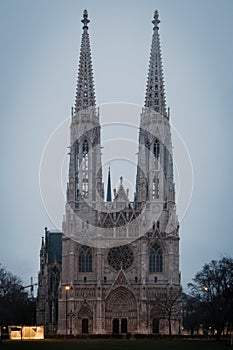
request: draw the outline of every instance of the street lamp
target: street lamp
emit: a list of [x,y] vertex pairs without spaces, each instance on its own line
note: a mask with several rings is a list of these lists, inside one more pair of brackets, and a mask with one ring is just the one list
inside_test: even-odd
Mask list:
[[65,288],[66,295],[65,304],[65,314],[66,326],[66,330],[65,335],[67,336],[68,325],[67,312],[67,296],[68,292],[70,289],[70,285],[66,285]]

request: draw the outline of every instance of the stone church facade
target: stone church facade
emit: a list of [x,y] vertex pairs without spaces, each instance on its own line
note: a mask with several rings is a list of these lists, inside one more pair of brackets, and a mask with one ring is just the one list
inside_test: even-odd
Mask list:
[[[110,334],[115,333],[148,334],[157,333],[166,334],[170,331],[177,334],[180,330],[180,296],[181,292],[179,266],[179,226],[176,212],[169,110],[166,105],[159,32],[159,13],[155,11],[153,21],[153,32],[145,104],[142,110],[139,129],[139,147],[134,202],[130,201],[128,192],[124,187],[124,181],[121,176],[119,188],[112,193],[110,168],[108,176],[107,192],[105,195],[102,177],[100,111],[96,107],[93,72],[88,24],[88,12],[84,10],[82,21],[83,25],[75,104],[72,110],[72,117],[70,133],[70,152],[69,175],[67,190],[67,199],[63,224],[61,274],[57,292],[58,312],[56,330],[58,334],[76,335],[85,334]],[[49,330],[48,322],[42,317],[46,307],[42,310],[43,298],[49,298],[50,289],[42,290],[39,283],[38,306],[38,322],[46,322]]]

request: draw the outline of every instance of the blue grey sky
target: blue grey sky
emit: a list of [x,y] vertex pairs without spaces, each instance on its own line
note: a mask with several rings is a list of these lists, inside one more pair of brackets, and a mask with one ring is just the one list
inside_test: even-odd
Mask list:
[[87,1],[61,0],[0,0],[0,34],[1,52],[0,56],[1,146],[1,229],[0,262],[17,275],[27,284],[32,276],[36,279],[39,266],[39,250],[44,227],[53,228],[41,200],[39,184],[39,169],[41,156],[46,143],[56,127],[70,115],[70,108],[74,102],[77,68],[81,35],[81,18],[84,7],[88,9],[90,20],[90,30],[97,103],[122,102],[143,105],[144,100],[152,32],[151,20],[155,9],[159,10],[161,22],[160,31],[167,101],[171,109],[171,121],[184,140],[192,160],[194,177],[193,195],[190,207],[180,226],[180,265],[183,287],[187,284],[204,263],[225,255],[233,256],[232,207],[233,188],[232,183],[232,139],[233,75],[232,71],[233,53],[232,39],[233,33],[233,0],[149,0]]

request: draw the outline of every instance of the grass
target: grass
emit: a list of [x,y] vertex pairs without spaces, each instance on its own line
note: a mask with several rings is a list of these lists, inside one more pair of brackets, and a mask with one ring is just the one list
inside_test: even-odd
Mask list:
[[38,350],[62,350],[66,349],[71,350],[142,350],[211,350],[229,350],[233,348],[227,345],[226,341],[218,342],[214,341],[186,340],[180,340],[136,339],[125,340],[111,339],[89,339],[83,340],[59,340],[25,341],[16,341],[4,340],[0,346],[0,350],[18,350],[22,349],[25,350],[29,349]]

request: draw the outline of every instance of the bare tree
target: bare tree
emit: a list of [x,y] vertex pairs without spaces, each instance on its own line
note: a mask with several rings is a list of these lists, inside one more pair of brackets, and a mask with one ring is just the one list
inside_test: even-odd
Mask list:
[[34,317],[35,301],[29,300],[28,295],[24,290],[22,285],[22,281],[17,277],[0,265],[0,325],[13,324],[29,324],[34,323],[35,320]]
[[168,320],[169,336],[173,335],[172,334],[172,321],[179,321],[180,323],[181,313],[181,287],[169,286],[165,288],[161,291],[160,291],[153,295],[151,299],[150,303],[152,307],[152,317],[156,316],[161,319]]
[[183,293],[182,298],[182,317],[183,325],[186,330],[190,331],[191,335],[192,336],[193,336],[195,331],[197,332],[199,330],[201,322],[202,314],[200,307],[199,301],[194,298],[193,296]]

